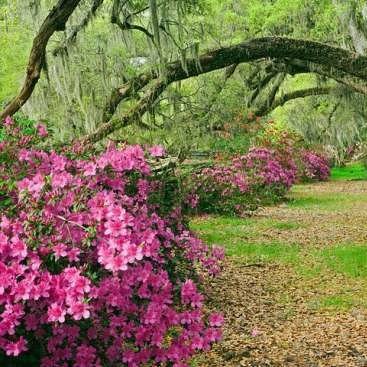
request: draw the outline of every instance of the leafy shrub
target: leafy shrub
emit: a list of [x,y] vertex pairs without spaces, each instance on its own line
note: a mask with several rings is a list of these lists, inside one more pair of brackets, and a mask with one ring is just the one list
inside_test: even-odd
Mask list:
[[15,122],[20,133],[27,136],[32,135],[35,137],[37,136],[37,131],[44,131],[46,134],[46,130],[45,125],[41,124],[35,124],[37,123],[33,120],[32,120],[20,113],[17,113],[13,120],[8,118],[7,118],[4,125],[0,127],[0,141],[3,141],[7,139],[7,130],[6,126],[7,124]]
[[190,188],[190,193],[186,201],[192,208],[196,208],[199,212],[206,213],[220,213],[232,215],[241,213],[257,206],[250,194],[247,178],[244,174],[237,170],[232,166],[223,166],[218,164],[212,167],[204,168],[199,172],[193,174],[189,179],[189,184],[185,185]]
[[[184,226],[179,208],[172,208],[168,214],[163,215],[155,198],[154,192],[159,186],[152,174],[143,149],[139,146],[118,147],[111,145],[102,153],[94,157],[80,157],[80,148],[76,144],[71,152],[62,154],[36,149],[33,145],[35,137],[20,134],[18,127],[8,117],[5,126],[8,139],[1,143],[1,162],[0,169],[1,187],[9,203],[5,206],[0,222],[0,366],[13,366],[120,366],[163,365],[181,367],[186,366],[191,356],[200,350],[206,350],[220,338],[223,318],[220,314],[204,315],[203,297],[198,288],[198,276],[195,270],[199,264],[211,275],[219,271],[218,261],[224,257],[220,248],[209,249]],[[48,132],[42,128],[37,130],[40,138]],[[154,149],[151,154],[159,153],[159,149]]]
[[309,147],[305,148],[305,147],[300,136],[279,126],[271,124],[268,128],[263,131],[258,137],[257,141],[260,145],[276,151],[279,159],[283,164],[287,165],[288,157],[293,157],[295,163],[298,171],[297,175],[300,181],[323,181],[328,179],[330,175],[330,166],[329,161],[325,154],[319,153]]
[[197,209],[201,212],[216,212],[230,214],[244,214],[257,208],[259,204],[266,203],[275,202],[281,199],[295,181],[297,169],[295,164],[289,156],[286,161],[278,152],[266,148],[258,147],[254,147],[246,154],[232,159],[230,163],[226,165],[221,165],[217,164],[210,168],[206,168],[195,174],[191,177],[190,188],[190,198],[196,198],[197,204]]
[[303,150],[301,154],[301,161],[300,176],[301,180],[306,181],[325,181],[329,179],[330,175],[330,168],[329,163],[327,158],[321,154],[311,150]]

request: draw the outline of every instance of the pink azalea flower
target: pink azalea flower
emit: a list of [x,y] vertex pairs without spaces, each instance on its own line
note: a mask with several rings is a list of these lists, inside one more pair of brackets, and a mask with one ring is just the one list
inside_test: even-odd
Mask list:
[[37,128],[37,132],[40,137],[46,137],[48,134],[47,129],[45,125],[41,123],[39,123],[36,128]]
[[67,172],[63,172],[59,173],[53,173],[52,176],[52,185],[53,189],[63,188],[69,184],[72,180],[72,175]]
[[25,243],[22,241],[17,237],[13,237],[11,241],[11,246],[12,256],[17,257],[20,259],[24,259],[27,255],[28,252]]
[[74,262],[79,261],[80,250],[78,248],[74,248],[70,250],[67,253],[68,260],[71,262]]
[[60,305],[56,303],[52,303],[48,310],[47,314],[48,316],[48,321],[53,322],[58,322],[63,323],[65,322],[65,318],[66,312]]
[[119,221],[110,220],[105,223],[105,228],[106,228],[104,233],[107,235],[110,235],[116,237],[126,234],[126,230],[125,225],[123,222]]
[[67,246],[65,244],[61,243],[59,244],[58,244],[53,247],[53,251],[55,255],[56,260],[57,260],[62,257],[66,257],[68,254],[67,250]]
[[167,154],[166,153],[165,148],[163,146],[159,145],[156,145],[149,148],[149,153],[154,157],[158,157],[156,158],[163,157]]
[[224,318],[222,314],[216,313],[214,313],[210,315],[208,320],[210,325],[210,326],[215,327],[220,327],[222,326],[224,322]]
[[9,116],[7,116],[4,120],[4,125],[8,127],[12,126],[14,123],[13,119]]
[[86,319],[90,317],[90,312],[88,308],[88,305],[82,302],[76,302],[72,304],[68,310],[68,313],[76,320],[81,320],[82,318]]
[[91,162],[90,162],[84,165],[84,175],[87,176],[94,176],[96,174],[97,166],[95,163]]
[[5,349],[6,351],[6,355],[16,357],[24,351],[27,351],[27,343],[23,336],[22,336],[15,342],[10,342],[6,345]]

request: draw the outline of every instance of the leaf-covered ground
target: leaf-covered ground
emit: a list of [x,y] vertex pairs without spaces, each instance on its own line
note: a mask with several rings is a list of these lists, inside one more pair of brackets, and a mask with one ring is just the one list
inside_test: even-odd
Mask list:
[[228,256],[223,274],[206,286],[209,299],[209,307],[222,310],[227,316],[223,342],[212,351],[193,362],[197,366],[243,366],[352,367],[367,367],[367,181],[345,181],[341,180],[295,187],[290,196],[290,201],[277,207],[261,209],[253,218],[201,217],[193,221],[192,226],[208,243],[223,244],[227,249]]

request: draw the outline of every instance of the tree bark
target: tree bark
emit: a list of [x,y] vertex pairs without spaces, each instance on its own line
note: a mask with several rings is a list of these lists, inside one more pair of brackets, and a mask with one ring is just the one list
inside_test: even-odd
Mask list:
[[[94,143],[116,130],[133,122],[136,115],[145,113],[147,109],[146,102],[153,102],[164,90],[171,83],[227,67],[231,65],[258,60],[264,58],[287,59],[297,59],[323,65],[333,76],[333,70],[339,71],[367,81],[367,57],[355,53],[344,49],[313,41],[280,37],[263,37],[235,45],[215,50],[202,55],[197,59],[188,60],[185,69],[179,61],[168,64],[166,68],[165,80],[156,82],[151,92],[148,92],[149,98],[145,95],[130,112],[122,116],[119,120],[115,119],[101,124],[96,131],[81,140],[85,143]],[[123,99],[147,85],[152,80],[156,78],[156,72],[149,72],[117,89],[113,97],[114,102],[109,104],[108,112],[111,117],[115,109]]]
[[32,48],[30,54],[24,83],[19,93],[5,108],[0,115],[0,121],[6,117],[12,115],[20,109],[30,97],[40,77],[41,72],[45,62],[46,47],[51,36],[57,31],[61,31],[65,30],[65,24],[80,2],[82,0],[59,0],[56,6],[53,7],[41,26],[38,33],[34,39]]

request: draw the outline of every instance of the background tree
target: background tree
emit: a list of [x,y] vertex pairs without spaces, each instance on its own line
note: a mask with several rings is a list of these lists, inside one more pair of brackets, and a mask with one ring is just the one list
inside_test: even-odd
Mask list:
[[[269,45],[266,53],[241,58],[239,48],[225,48],[244,41],[265,36],[284,36],[314,40],[363,54],[363,21],[366,11],[362,2],[354,1],[347,5],[338,1],[272,1],[216,1],[157,1],[87,0],[79,2],[68,20],[65,31],[53,34],[48,45],[43,67],[44,74],[31,98],[22,110],[36,119],[49,119],[59,141],[66,141],[77,136],[88,136],[85,141],[98,140],[106,135],[100,131],[113,132],[117,138],[130,136],[133,128],[134,138],[150,141],[164,137],[167,143],[181,149],[189,142],[198,147],[211,146],[218,132],[227,124],[237,126],[234,121],[246,123],[248,112],[266,116],[272,114],[282,121],[292,120],[293,106],[312,106],[320,100],[330,105],[330,111],[338,102],[347,105],[349,123],[359,131],[363,112],[357,109],[367,90],[362,65],[364,60],[362,55],[355,62],[351,52],[349,60],[342,65],[339,61],[329,62],[329,55],[318,55],[313,58],[302,57],[302,49],[280,47],[276,39],[266,38]],[[31,36],[47,16],[52,2],[44,0],[31,0],[26,7],[23,2],[2,2],[2,26],[5,31],[11,18],[12,32],[5,37],[8,43],[22,32],[19,44],[23,50],[29,49]],[[221,60],[221,52],[205,55],[204,49],[223,50],[241,65]],[[308,109],[303,107],[298,121],[305,121],[293,127],[308,125],[313,115],[301,113]],[[3,103],[11,96],[15,88],[6,81]],[[217,60],[209,65],[204,58],[216,54]],[[186,80],[188,76],[196,76],[209,70],[214,73]],[[132,123],[136,125],[128,131],[119,129]],[[7,60],[3,61],[5,70],[11,69]],[[324,117],[328,121],[327,112],[322,112]],[[323,47],[326,53],[334,51]],[[314,111],[314,120],[320,117]],[[19,59],[26,57],[24,50]],[[341,84],[344,92],[338,93]],[[256,48],[256,40],[250,45]],[[314,129],[319,128],[315,120]]]

